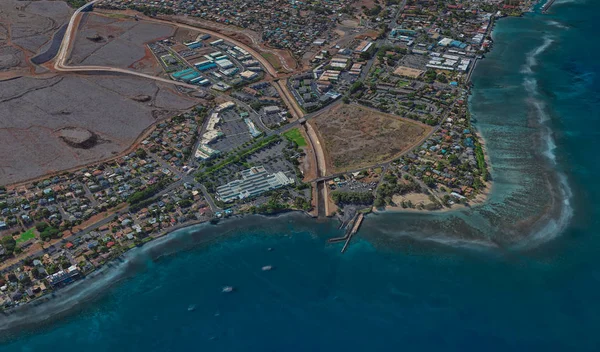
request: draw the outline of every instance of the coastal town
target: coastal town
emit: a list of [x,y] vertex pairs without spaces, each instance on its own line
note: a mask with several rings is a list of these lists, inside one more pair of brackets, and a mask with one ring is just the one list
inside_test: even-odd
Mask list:
[[[365,1],[337,0],[320,3],[265,1],[200,1],[98,0],[91,3],[69,1],[78,10],[72,10],[53,58],[37,65],[45,74],[93,76],[111,73],[114,77],[133,76],[125,85],[136,85],[132,78],[156,82],[157,90],[129,95],[136,106],[153,107],[152,122],[140,127],[129,145],[104,153],[95,160],[0,181],[0,309],[7,309],[24,304],[81,279],[127,251],[181,228],[202,223],[215,224],[228,217],[252,214],[272,215],[285,211],[302,211],[314,217],[335,217],[355,233],[365,213],[373,211],[444,211],[482,203],[492,184],[484,140],[478,134],[468,109],[470,74],[492,45],[491,31],[498,17],[520,15],[534,4],[529,1],[507,0],[469,1],[393,0]],[[116,139],[78,126],[52,131],[65,148],[72,148],[74,154],[101,148]],[[23,76],[24,63],[1,70],[17,74],[9,79]],[[59,111],[52,116],[70,115]]]

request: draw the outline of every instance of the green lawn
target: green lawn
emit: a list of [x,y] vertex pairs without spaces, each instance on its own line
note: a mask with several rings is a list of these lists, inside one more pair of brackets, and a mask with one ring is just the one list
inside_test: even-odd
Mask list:
[[307,146],[307,143],[303,136],[298,128],[294,128],[284,133],[283,135],[288,139],[295,142],[299,147],[302,147]]
[[35,238],[34,228],[32,228],[25,232],[20,235],[16,242],[18,244],[28,241],[30,239]]

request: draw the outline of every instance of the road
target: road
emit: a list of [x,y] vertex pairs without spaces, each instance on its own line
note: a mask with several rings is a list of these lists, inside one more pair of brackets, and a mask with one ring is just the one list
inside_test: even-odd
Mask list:
[[403,0],[398,9],[398,11],[395,18],[394,19],[390,24],[392,28],[394,28],[398,26],[398,19],[403,12],[404,9],[406,5],[407,0]]
[[179,170],[171,165],[155,154],[149,153],[151,157],[159,163],[163,169],[167,169],[173,174],[179,177],[179,181],[182,183],[188,183],[195,187],[200,189],[202,192],[213,213],[221,210],[214,202],[212,198],[204,186],[196,181],[194,177],[184,172]]

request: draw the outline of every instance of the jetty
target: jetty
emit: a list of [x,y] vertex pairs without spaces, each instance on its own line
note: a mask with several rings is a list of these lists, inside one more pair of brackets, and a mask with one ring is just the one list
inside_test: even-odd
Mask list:
[[553,4],[554,4],[555,0],[548,0],[542,7],[542,13],[547,13],[547,12]]
[[[359,213],[350,221],[346,224],[345,229],[346,231],[344,236],[332,238],[328,240],[328,243],[334,243],[345,242],[343,247],[340,253],[344,253],[349,245],[352,238],[355,233],[357,233],[364,219],[364,213]],[[345,226],[343,223],[341,227]]]

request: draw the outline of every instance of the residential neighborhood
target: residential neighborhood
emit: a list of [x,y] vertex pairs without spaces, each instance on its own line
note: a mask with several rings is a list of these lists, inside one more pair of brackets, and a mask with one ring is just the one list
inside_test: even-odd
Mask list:
[[[345,222],[360,212],[396,209],[433,211],[480,202],[490,187],[491,178],[484,143],[478,134],[468,107],[471,72],[493,44],[490,34],[497,17],[521,14],[531,3],[500,0],[445,2],[429,0],[395,0],[358,2],[350,0],[319,2],[278,1],[104,0],[93,6],[117,18],[132,22],[146,18],[164,21],[163,15],[184,16],[260,32],[260,43],[218,35],[206,29],[177,29],[174,34],[142,44],[160,71],[148,78],[175,85],[177,91],[204,101],[174,116],[159,117],[125,153],[69,170],[56,171],[43,177],[0,187],[0,309],[18,306],[76,281],[127,251],[179,228],[242,214],[274,214],[295,209],[315,217],[334,216]],[[271,53],[271,49],[287,50],[298,65],[294,72],[284,72],[285,61]],[[150,97],[137,97],[145,103]]]

